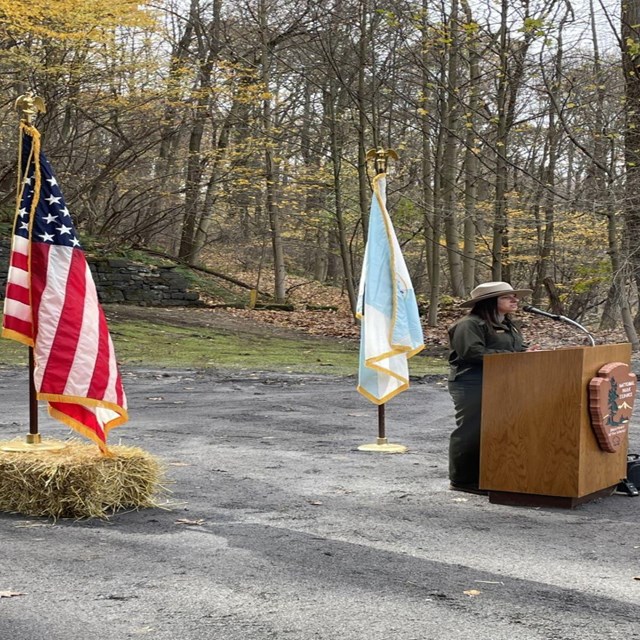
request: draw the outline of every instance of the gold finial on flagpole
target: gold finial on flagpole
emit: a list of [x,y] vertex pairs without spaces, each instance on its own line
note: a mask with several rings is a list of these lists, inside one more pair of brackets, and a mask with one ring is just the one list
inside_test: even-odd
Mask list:
[[388,164],[388,159],[390,158],[396,161],[400,158],[399,157],[396,151],[392,149],[385,149],[381,146],[376,149],[370,149],[366,155],[366,159],[370,161],[372,160],[375,168],[376,174],[386,173]]
[[15,109],[20,115],[22,121],[30,126],[37,113],[45,113],[46,109],[44,101],[41,97],[37,96],[31,90],[17,98],[15,105]]

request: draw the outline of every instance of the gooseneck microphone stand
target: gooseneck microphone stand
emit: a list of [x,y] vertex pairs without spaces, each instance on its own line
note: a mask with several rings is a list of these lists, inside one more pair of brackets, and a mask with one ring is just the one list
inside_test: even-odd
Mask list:
[[574,320],[562,315],[550,313],[529,305],[525,305],[521,308],[526,312],[531,313],[559,321],[565,322],[578,328],[588,336],[591,346],[595,346],[595,341],[592,335],[586,328]]

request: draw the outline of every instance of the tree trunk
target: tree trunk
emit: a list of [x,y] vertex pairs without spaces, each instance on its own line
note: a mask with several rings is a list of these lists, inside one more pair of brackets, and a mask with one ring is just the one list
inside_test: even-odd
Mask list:
[[423,0],[422,4],[421,47],[422,98],[420,114],[422,153],[421,171],[423,210],[423,222],[425,242],[429,297],[429,307],[428,322],[429,326],[436,326],[439,300],[439,283],[440,279],[438,258],[439,254],[439,245],[435,235],[435,214],[434,210],[433,171],[431,136],[432,129],[428,109],[429,104],[428,100],[430,80],[428,71],[430,62],[429,56],[430,36],[429,38],[428,0]]
[[[506,195],[508,190],[509,152],[509,137],[514,121],[518,94],[522,84],[527,53],[536,31],[526,27],[530,8],[529,2],[524,3],[525,13],[523,17],[524,33],[522,40],[516,41],[514,50],[510,51],[511,42],[508,36],[508,17],[509,0],[501,0],[501,19],[499,53],[499,75],[497,95],[498,122],[496,133],[496,155],[495,196],[492,253],[492,276],[494,280],[510,280],[508,221],[508,215]],[[510,52],[512,57],[511,65],[509,61]]]
[[327,280],[329,259],[328,256],[328,233],[323,229],[319,229],[316,234],[316,241],[314,250],[313,269],[313,279],[323,284]]
[[337,230],[337,237],[343,269],[344,279],[351,311],[355,316],[357,299],[349,248],[343,213],[343,201],[341,183],[341,165],[342,149],[341,136],[338,129],[340,125],[335,116],[335,102],[338,98],[334,80],[329,79],[330,90],[325,91],[325,115],[330,137],[332,166],[333,170],[334,194],[335,215]]
[[565,20],[563,19],[560,24],[558,31],[558,42],[554,70],[549,89],[552,99],[549,111],[547,133],[547,164],[543,176],[542,182],[546,191],[544,198],[544,231],[542,235],[537,266],[536,281],[534,285],[534,300],[540,301],[544,280],[550,276],[549,272],[554,242],[556,169],[560,136],[556,120],[556,114],[553,104],[560,104],[559,94],[563,76],[563,29]]
[[[443,159],[444,139],[445,131],[441,120],[438,132],[433,169],[433,204],[432,233],[433,239],[431,256],[432,260],[431,268],[433,275],[430,287],[428,321],[429,326],[437,326],[437,320],[440,297],[440,280],[441,276],[440,263],[440,244],[442,229],[442,200],[441,177]],[[442,86],[444,86],[445,74],[444,62],[441,71]],[[441,114],[445,107],[441,106],[440,110]]]
[[[476,204],[478,193],[477,185],[479,162],[475,149],[476,145],[476,122],[479,109],[479,97],[481,77],[480,62],[480,56],[478,52],[475,34],[469,33],[467,37],[467,47],[469,62],[469,102],[467,111],[465,143],[464,170],[464,216],[463,275],[464,287],[467,292],[475,287],[475,278],[476,236],[477,232],[476,217]],[[473,24],[473,16],[467,0],[462,0],[462,6],[464,10],[467,24]]]
[[[622,0],[622,58],[625,83],[625,162],[626,172],[624,214],[629,241],[629,261],[632,268],[632,275],[640,291],[640,107],[640,56],[638,50],[640,39],[638,28],[640,24],[640,0]],[[637,326],[638,316],[635,320]],[[637,336],[635,342],[637,349]]]
[[195,232],[200,206],[200,191],[202,174],[201,159],[200,155],[204,128],[204,111],[196,107],[193,123],[189,140],[185,185],[185,197],[182,232],[178,257],[188,263],[193,263],[195,256]]
[[496,140],[495,194],[492,251],[492,279],[499,282],[503,276],[503,247],[507,230],[507,220],[506,199],[508,166],[507,161],[507,90],[508,57],[507,44],[507,24],[508,0],[501,0],[501,16],[499,60],[500,58],[497,100],[498,118]]
[[183,221],[179,252],[179,257],[189,263],[196,263],[196,234],[202,213],[202,200],[201,196],[203,172],[202,143],[206,121],[208,117],[213,66],[217,62],[220,52],[220,14],[222,7],[222,0],[215,0],[213,6],[213,15],[209,23],[205,24],[200,15],[195,27],[198,45],[198,77],[193,97],[193,122],[189,139],[185,186],[185,197]]
[[367,171],[367,162],[366,158],[367,144],[366,138],[367,126],[366,93],[365,73],[367,65],[367,52],[369,40],[367,25],[369,15],[368,0],[360,0],[360,22],[359,26],[360,34],[358,50],[358,70],[357,97],[358,119],[358,171],[359,203],[362,222],[364,241],[367,239],[369,207],[371,193]]
[[459,29],[458,0],[452,0],[451,12],[449,20],[448,39],[450,43],[448,49],[447,76],[445,108],[443,123],[445,130],[445,137],[442,172],[442,203],[448,261],[453,295],[457,297],[465,297],[465,291],[462,268],[462,262],[459,246],[460,242],[456,206],[455,187],[457,171],[456,154],[457,150],[458,130],[458,67]]
[[272,151],[273,126],[272,117],[272,100],[269,93],[271,61],[272,53],[269,40],[267,18],[267,5],[266,0],[260,0],[260,27],[262,42],[261,54],[262,82],[265,95],[263,102],[262,118],[264,145],[265,207],[268,215],[273,255],[274,289],[274,295],[276,302],[281,303],[286,300],[286,272],[280,213],[276,193],[277,174]]
[[[612,329],[617,325],[622,309],[622,300],[624,284],[621,270],[617,223],[617,214],[613,205],[611,189],[614,176],[606,174],[601,167],[607,166],[607,144],[604,136],[605,122],[605,94],[593,0],[589,1],[591,27],[594,50],[594,83],[596,87],[596,100],[594,124],[594,146],[593,151],[594,161],[591,169],[594,175],[596,208],[596,212],[607,217],[607,228],[608,250],[612,272],[612,279],[603,309],[600,324],[600,329]],[[601,200],[602,204],[598,205]]]

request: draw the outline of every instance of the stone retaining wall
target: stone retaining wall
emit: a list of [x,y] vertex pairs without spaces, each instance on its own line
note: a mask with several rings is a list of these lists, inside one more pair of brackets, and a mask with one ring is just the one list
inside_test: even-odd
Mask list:
[[[175,267],[160,267],[143,265],[119,258],[106,258],[96,259],[88,257],[87,259],[95,281],[99,299],[103,303],[124,303],[145,306],[202,306],[198,293],[188,290],[188,282],[184,276],[176,271]],[[10,249],[8,242],[4,239],[0,239],[0,298],[4,297]]]

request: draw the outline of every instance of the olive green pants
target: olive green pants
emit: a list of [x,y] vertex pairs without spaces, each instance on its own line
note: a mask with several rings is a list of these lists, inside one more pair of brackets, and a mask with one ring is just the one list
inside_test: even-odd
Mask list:
[[450,436],[449,451],[449,476],[451,483],[477,485],[479,480],[482,386],[482,374],[481,372],[463,376],[447,384],[453,400],[456,412],[455,417],[457,427]]

